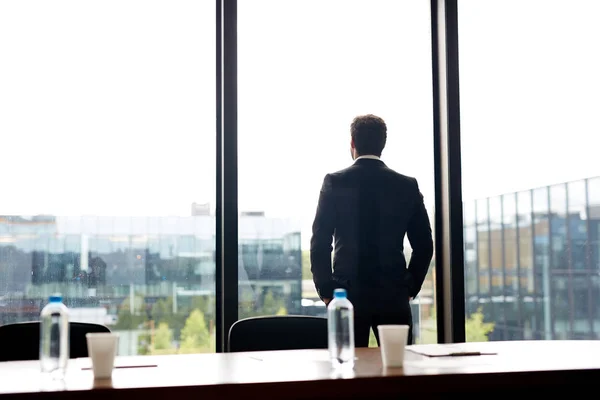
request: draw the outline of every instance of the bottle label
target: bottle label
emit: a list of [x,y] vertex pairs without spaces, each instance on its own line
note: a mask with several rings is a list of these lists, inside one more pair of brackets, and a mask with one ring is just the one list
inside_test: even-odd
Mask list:
[[341,312],[341,318],[344,319],[348,319],[350,317],[351,313],[349,309],[342,309]]
[[61,343],[60,336],[60,321],[61,313],[52,313],[51,316],[50,351],[50,355],[53,357],[60,357],[60,347]]

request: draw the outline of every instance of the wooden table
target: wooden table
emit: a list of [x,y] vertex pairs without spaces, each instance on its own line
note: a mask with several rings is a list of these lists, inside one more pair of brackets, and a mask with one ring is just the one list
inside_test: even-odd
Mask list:
[[386,370],[382,367],[379,349],[357,349],[357,361],[354,370],[343,374],[335,373],[330,366],[326,350],[311,350],[220,354],[133,357],[118,358],[118,364],[123,366],[144,365],[156,365],[155,367],[115,368],[112,380],[94,381],[91,371],[82,369],[89,365],[89,359],[71,360],[64,383],[52,383],[43,378],[37,361],[0,363],[0,399],[9,398],[103,398],[132,400],[137,398],[249,399],[273,399],[357,398],[370,399],[395,398],[412,395],[416,399],[442,397],[452,394],[485,396],[546,395],[577,392],[590,389],[595,397],[600,391],[600,341],[547,341],[531,342],[515,342],[464,343],[468,351],[496,352],[496,355],[432,358],[407,351],[404,368]]

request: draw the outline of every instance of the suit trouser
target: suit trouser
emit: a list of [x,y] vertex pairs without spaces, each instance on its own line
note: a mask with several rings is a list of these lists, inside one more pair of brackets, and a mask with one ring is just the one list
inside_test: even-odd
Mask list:
[[405,309],[376,310],[363,309],[360,307],[356,307],[354,313],[354,325],[355,347],[368,347],[369,342],[370,330],[372,329],[378,344],[380,344],[377,326],[391,324],[406,325],[410,325],[408,340],[408,345],[413,343],[412,332],[413,326],[410,306],[406,307],[401,307]]

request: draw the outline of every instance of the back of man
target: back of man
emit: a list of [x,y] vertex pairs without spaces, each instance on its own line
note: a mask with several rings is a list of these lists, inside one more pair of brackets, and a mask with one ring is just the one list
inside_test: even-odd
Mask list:
[[[348,291],[348,295],[355,307],[355,341],[358,348],[368,346],[369,331],[372,327],[377,337],[377,326],[381,324],[412,324],[409,300],[417,295],[422,285],[433,254],[433,246],[430,224],[416,180],[389,169],[380,158],[387,136],[387,129],[383,120],[373,115],[356,117],[351,126],[351,149],[354,165],[325,177],[313,226],[313,235],[311,241],[311,267],[316,287],[321,298],[328,303],[335,288],[342,287]],[[413,251],[408,269],[404,255],[404,236],[409,238]],[[333,271],[331,264],[332,238],[335,244]]]

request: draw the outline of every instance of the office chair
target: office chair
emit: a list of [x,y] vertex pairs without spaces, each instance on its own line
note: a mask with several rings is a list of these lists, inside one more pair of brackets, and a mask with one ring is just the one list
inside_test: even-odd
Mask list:
[[[16,323],[0,326],[0,361],[39,360],[40,332],[40,321],[36,322],[30,322]],[[75,358],[88,357],[87,343],[86,338],[87,333],[106,333],[111,332],[105,325],[75,322],[69,322],[70,332],[69,336],[70,346],[70,358]]]
[[254,317],[240,320],[234,323],[229,331],[228,344],[228,352],[235,352],[306,349],[324,349],[328,348],[327,323],[327,318],[306,316],[266,316],[262,317]]

